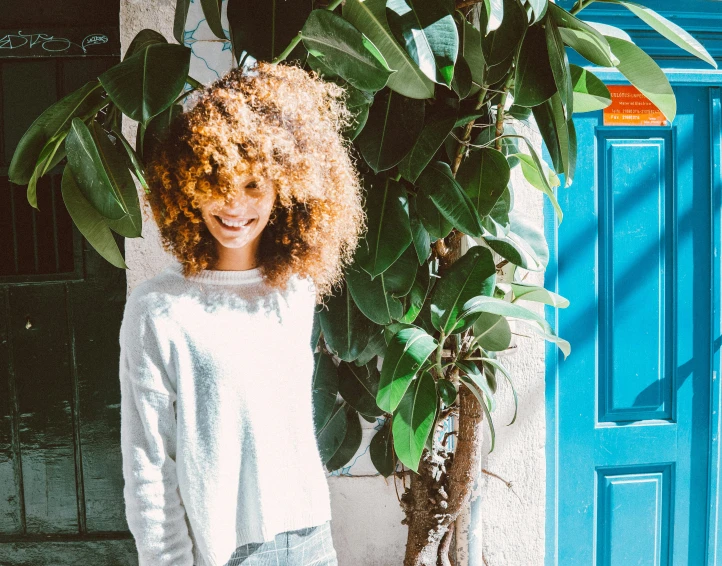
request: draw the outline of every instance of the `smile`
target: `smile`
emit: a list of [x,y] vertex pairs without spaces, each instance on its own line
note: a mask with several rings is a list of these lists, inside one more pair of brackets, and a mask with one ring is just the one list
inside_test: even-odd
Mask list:
[[254,218],[249,219],[233,220],[227,219],[217,215],[215,217],[219,222],[223,226],[230,229],[238,230],[249,225],[254,222]]

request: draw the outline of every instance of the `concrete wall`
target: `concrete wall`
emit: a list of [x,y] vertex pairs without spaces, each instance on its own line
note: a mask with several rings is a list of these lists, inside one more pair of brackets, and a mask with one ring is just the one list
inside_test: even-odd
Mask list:
[[[505,427],[513,412],[513,403],[506,383],[501,383],[501,403],[494,416],[497,427],[497,447],[494,453],[484,459],[482,467],[514,483],[512,492],[500,480],[481,474],[471,509],[457,520],[457,557],[460,566],[482,565],[482,538],[485,558],[489,566],[543,565],[544,548],[544,349],[541,339],[518,336],[518,351],[504,360],[512,374],[521,400],[519,418],[513,427]],[[403,486],[376,474],[368,456],[368,442],[384,420],[372,424],[362,420],[363,440],[359,450],[347,467],[328,475],[332,501],[332,531],[341,566],[397,566],[403,562],[407,530],[400,522],[403,516],[396,497],[403,492]],[[185,43],[192,48],[191,76],[207,84],[231,67],[231,51],[209,31],[200,11],[200,2],[192,2],[185,34]],[[143,238],[126,239],[128,292],[140,282],[160,272],[172,259],[162,248],[149,207],[145,204]],[[161,31],[171,42],[175,0],[122,0],[120,18],[121,45],[124,52],[137,32],[145,27]],[[515,208],[533,217],[535,225],[542,229],[542,194],[524,183],[518,169],[515,174]],[[128,140],[135,140],[135,124],[125,120],[123,130]],[[527,281],[542,282],[540,274],[531,274]],[[455,424],[450,421],[445,429],[450,430]],[[541,145],[537,135],[534,144]]]

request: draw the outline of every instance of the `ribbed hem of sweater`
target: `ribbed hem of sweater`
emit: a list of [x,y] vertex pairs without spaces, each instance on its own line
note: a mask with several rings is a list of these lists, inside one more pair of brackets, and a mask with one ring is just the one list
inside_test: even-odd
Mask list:
[[228,285],[236,284],[255,283],[263,280],[262,268],[258,267],[247,270],[213,270],[205,269],[196,274],[183,276],[182,265],[178,262],[171,264],[167,269],[174,274],[192,281],[197,281],[202,283]]
[[[274,538],[278,534],[319,525],[331,520],[330,510],[326,509],[321,512],[317,511],[306,513],[284,523],[274,530],[264,531],[260,525],[253,523],[244,526],[236,530],[237,540],[249,542],[239,544],[239,546]],[[232,553],[221,562],[210,557],[203,556],[199,548],[194,545],[193,552],[194,566],[224,566],[230,560]]]

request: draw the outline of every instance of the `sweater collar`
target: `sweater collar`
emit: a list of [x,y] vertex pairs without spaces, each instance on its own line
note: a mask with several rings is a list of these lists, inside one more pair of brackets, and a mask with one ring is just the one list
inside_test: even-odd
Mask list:
[[182,265],[178,262],[170,264],[168,270],[177,275],[184,277],[188,280],[211,284],[248,284],[263,281],[262,268],[258,267],[247,270],[215,270],[205,269],[196,274],[183,276]]

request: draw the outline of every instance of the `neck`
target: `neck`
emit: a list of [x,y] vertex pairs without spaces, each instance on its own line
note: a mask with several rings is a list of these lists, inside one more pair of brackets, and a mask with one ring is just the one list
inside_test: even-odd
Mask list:
[[216,242],[218,256],[214,266],[214,270],[235,271],[244,271],[258,267],[258,241],[254,241],[247,245],[240,248],[227,248]]

